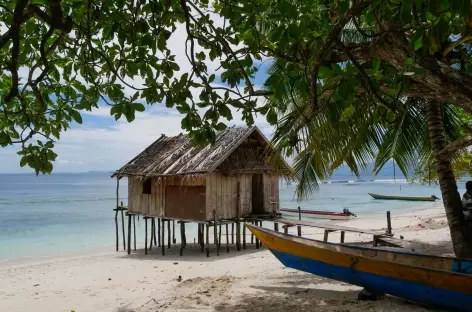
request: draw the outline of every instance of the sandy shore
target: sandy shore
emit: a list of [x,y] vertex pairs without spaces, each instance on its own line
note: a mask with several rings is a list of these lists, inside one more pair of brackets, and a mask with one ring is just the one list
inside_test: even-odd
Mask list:
[[[265,248],[257,250],[251,244],[248,249],[238,253],[232,244],[230,253],[223,251],[219,257],[213,252],[209,259],[193,243],[186,248],[184,258],[178,255],[178,245],[169,249],[169,254],[164,257],[154,248],[150,255],[145,256],[142,250],[129,256],[122,252],[100,253],[43,258],[39,260],[13,261],[0,264],[0,311],[34,311],[38,312],[63,311],[134,311],[138,312],[163,311],[276,311],[428,311],[424,307],[389,296],[377,302],[357,302],[358,287],[322,278],[283,267]],[[437,254],[452,254],[451,244],[442,204],[434,203],[424,209],[413,209],[408,212],[392,212],[392,224],[396,237],[403,235],[405,239],[434,244],[434,248],[426,251]],[[378,214],[339,224],[368,229],[381,229],[386,227],[385,215]],[[322,239],[322,230],[303,228],[303,235]],[[346,234],[346,241],[370,240],[369,237],[355,234]],[[339,241],[339,236],[333,232],[329,241]],[[193,241],[193,236],[188,234],[187,241]]]

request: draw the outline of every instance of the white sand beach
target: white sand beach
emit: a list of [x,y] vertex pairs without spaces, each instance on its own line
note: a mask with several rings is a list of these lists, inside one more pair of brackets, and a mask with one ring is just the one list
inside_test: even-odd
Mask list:
[[[238,252],[233,244],[229,253],[223,247],[219,257],[213,250],[208,259],[196,245],[188,244],[183,257],[179,257],[179,245],[172,247],[166,256],[162,256],[159,250],[153,249],[147,257],[142,250],[128,255],[124,252],[95,253],[84,255],[65,255],[35,259],[6,261],[0,264],[0,311],[34,311],[38,312],[65,311],[134,311],[138,312],[165,311],[322,311],[428,311],[425,307],[388,296],[378,301],[357,301],[358,287],[323,278],[283,267],[266,248],[256,250],[254,245],[248,245],[248,249]],[[392,212],[392,225],[396,237],[402,235],[405,239],[434,244],[434,248],[422,251],[445,255],[452,255],[450,239],[442,203],[434,203],[426,208],[412,209],[407,212]],[[383,213],[346,222],[336,222],[343,225],[367,229],[381,229],[386,227],[386,220]],[[322,240],[322,230],[303,228],[303,235]],[[371,240],[368,236],[346,233],[346,242]],[[329,241],[339,242],[339,234],[331,233]],[[193,242],[193,234],[187,236],[188,242]],[[290,232],[295,233],[297,228],[291,228]]]

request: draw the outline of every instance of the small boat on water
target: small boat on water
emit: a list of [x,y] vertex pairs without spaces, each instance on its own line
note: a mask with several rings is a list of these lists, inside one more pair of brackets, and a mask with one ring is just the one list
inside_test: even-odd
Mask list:
[[432,305],[450,310],[465,311],[472,311],[472,260],[432,256],[420,254],[351,246],[342,244],[328,243],[290,235],[246,224],[249,229],[285,266],[321,276],[360,286],[372,291],[388,294],[410,300]]
[[[347,209],[344,209],[342,213],[337,212],[321,211],[305,210],[301,210],[300,209],[300,213],[309,215],[310,216],[316,218],[324,219],[337,220],[348,220],[352,218],[353,216],[356,217],[356,215],[352,213]],[[281,213],[282,212],[299,214],[299,210],[297,209],[280,208]]]
[[371,193],[367,193],[375,199],[388,200],[396,200],[415,201],[435,201],[439,199],[439,198],[433,195],[429,197],[419,197],[401,196],[397,196],[383,195]]

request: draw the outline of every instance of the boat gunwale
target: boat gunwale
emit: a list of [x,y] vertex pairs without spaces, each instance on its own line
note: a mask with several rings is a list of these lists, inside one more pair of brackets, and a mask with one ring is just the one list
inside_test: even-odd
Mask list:
[[433,202],[437,200],[437,199],[431,196],[429,197],[423,196],[407,196],[389,195],[385,195],[373,193],[368,193],[368,195],[369,195],[375,199],[386,199],[397,200],[416,201],[428,201]]
[[280,208],[280,211],[283,212],[294,213],[311,214],[318,215],[337,216],[346,217],[351,216],[350,214],[337,212],[320,211],[308,210],[301,210],[299,211],[296,209]]
[[[450,275],[454,277],[467,278],[472,279],[472,275],[458,272],[441,270],[432,268],[425,267],[421,267],[409,264],[395,263],[385,260],[380,260],[373,258],[368,258],[368,257],[350,254],[343,251],[335,251],[327,249],[323,249],[322,247],[313,246],[309,245],[309,247],[321,250],[332,253],[337,253],[349,258],[350,257],[354,257],[363,259],[368,261],[372,261],[376,263],[383,263],[392,266],[392,265],[399,266],[406,269],[410,269],[421,270],[435,274],[441,274]],[[298,244],[303,246],[304,244],[296,240],[305,240],[311,241],[313,239],[304,238],[287,234],[280,233],[275,231],[248,224],[246,225],[252,233],[252,229],[259,231],[271,236],[274,236],[282,240],[287,240],[293,243]],[[329,245],[325,242],[313,240],[322,244]],[[340,247],[345,248],[350,248],[350,246],[341,245]],[[431,257],[442,258],[444,257],[428,255]],[[411,254],[414,256],[422,256],[422,254]],[[277,250],[280,252],[286,253],[285,251]],[[472,289],[470,289],[470,294],[472,294]],[[445,258],[448,259],[456,259],[454,258]],[[317,261],[325,262],[321,260],[317,260]],[[256,237],[258,236],[254,233],[253,233]],[[380,250],[385,252],[387,250]],[[372,274],[378,274],[377,272]],[[298,239],[294,240],[293,238]],[[311,259],[306,257],[304,258]]]
[[286,233],[281,233],[268,229],[248,224],[245,225],[252,227],[263,229],[265,233],[267,231],[273,232],[279,234],[278,236],[289,236],[296,240],[305,240],[314,242],[333,246],[337,246],[345,248],[350,248],[368,251],[370,250],[373,251],[390,252],[398,254],[431,258],[438,258],[447,260],[468,262],[472,263],[472,259],[461,258],[445,256],[437,256],[429,254],[425,254],[419,253],[393,250],[378,248],[365,247],[353,245],[349,245],[338,243],[330,242],[326,242],[319,240],[311,238],[305,237],[300,237],[289,233],[285,234]]

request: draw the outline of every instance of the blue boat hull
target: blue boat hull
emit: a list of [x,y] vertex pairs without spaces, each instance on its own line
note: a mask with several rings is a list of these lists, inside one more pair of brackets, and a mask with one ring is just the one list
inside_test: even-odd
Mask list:
[[349,267],[339,266],[274,250],[269,249],[279,260],[283,264],[288,267],[324,277],[341,281],[356,285],[377,291],[377,292],[389,294],[410,300],[419,302],[428,303],[435,306],[457,311],[472,311],[472,296],[468,294],[412,282],[355,270]]

